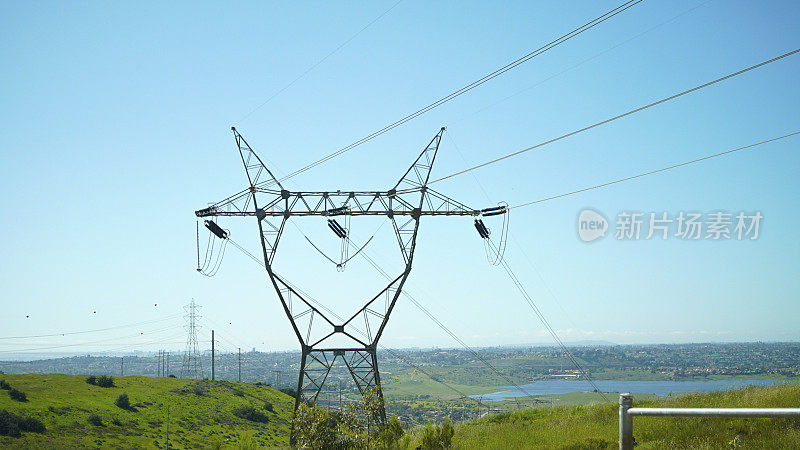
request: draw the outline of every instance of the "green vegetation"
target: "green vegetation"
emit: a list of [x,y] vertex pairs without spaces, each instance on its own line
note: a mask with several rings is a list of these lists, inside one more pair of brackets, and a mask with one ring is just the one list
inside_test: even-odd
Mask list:
[[15,388],[11,388],[8,392],[9,393],[9,397],[14,400],[20,402],[27,402],[27,397],[25,393]]
[[115,405],[121,408],[126,410],[130,410],[131,408],[130,402],[127,393],[121,393],[117,398],[114,403],[115,403]]
[[[166,439],[167,409],[169,405],[170,448],[208,448],[217,445],[250,448],[287,445],[293,405],[293,399],[264,385],[231,382],[131,376],[113,378],[115,387],[105,388],[90,384],[82,376],[25,374],[4,376],[8,384],[26,392],[28,401],[24,403],[11,400],[9,396],[0,396],[0,417],[14,416],[7,422],[13,422],[20,433],[0,436],[0,448],[163,448]],[[268,418],[267,422],[244,419],[235,415],[234,410],[249,407]],[[116,402],[123,394],[127,394],[129,409],[120,408]],[[32,419],[41,424],[41,431],[30,422],[23,424],[23,419]],[[243,396],[234,395],[234,391],[242,392]],[[89,419],[93,414],[99,419]],[[268,402],[273,411],[266,408]]]
[[442,425],[428,423],[422,431],[422,440],[421,447],[426,450],[433,449],[440,449],[449,448],[452,444],[452,439],[455,433],[455,432],[453,427],[448,417]]
[[97,386],[102,387],[110,388],[111,387],[115,387],[113,377],[104,375],[98,377],[98,376],[91,375],[86,378],[86,383]]
[[[588,449],[616,448],[618,439],[618,405],[615,401],[585,406],[528,409],[487,416],[477,421],[456,425],[452,444],[453,448],[490,448],[494,449],[523,448]],[[800,440],[800,419],[668,418],[647,418],[634,418],[634,434],[638,449],[682,448],[795,448]],[[689,407],[797,407],[800,403],[800,384],[788,384],[768,387],[750,387],[740,390],[702,394],[690,394],[668,399],[654,399],[642,400],[642,396],[634,396],[634,406]],[[415,429],[411,434],[411,449],[424,443],[425,429]]]
[[24,417],[11,413],[5,410],[0,410],[0,436],[4,436],[19,437],[23,431],[30,432],[42,433],[47,430],[42,422],[34,418]]
[[[414,396],[425,395],[436,396],[442,398],[457,398],[461,396],[453,390],[442,384],[432,380],[426,375],[414,369],[411,369],[391,377],[391,381],[383,384],[383,388],[386,395],[395,398],[401,398],[404,396]],[[476,395],[497,392],[496,388],[488,387],[484,387],[480,381],[473,385],[448,382],[449,385],[467,395]],[[504,383],[496,383],[495,385],[501,385]]]
[[397,417],[393,416],[385,426],[376,426],[376,420],[384,404],[382,399],[375,390],[370,390],[362,401],[351,403],[344,411],[330,411],[305,404],[300,404],[295,421],[295,429],[296,447],[312,449],[387,449],[408,448],[408,438],[401,442],[404,432],[403,426]]

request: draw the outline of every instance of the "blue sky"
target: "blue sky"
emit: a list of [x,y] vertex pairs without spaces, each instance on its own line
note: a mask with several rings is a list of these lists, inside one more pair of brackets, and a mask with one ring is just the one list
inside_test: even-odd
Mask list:
[[[473,81],[618,5],[614,2],[425,2],[404,0],[272,101],[249,113],[396,3],[206,2],[135,3],[67,2],[4,2],[0,7],[0,143],[0,188],[5,202],[0,227],[0,303],[5,318],[2,337],[88,330],[166,318],[160,322],[97,334],[0,341],[0,351],[75,344],[62,351],[182,348],[182,308],[192,297],[203,306],[203,333],[214,327],[226,348],[290,349],[298,347],[262,269],[231,247],[216,278],[196,274],[195,210],[244,188],[246,181],[229,127],[233,124],[279,175],[287,173],[340,148]],[[605,340],[620,343],[779,340],[799,340],[798,180],[800,136],[676,170],[512,211],[507,260],[564,340]],[[286,183],[290,189],[389,189],[441,126],[448,126],[434,170],[434,178],[527,147],[792,50],[800,44],[800,8],[796,2],[695,1],[675,2],[648,0],[465,95]],[[436,184],[435,189],[475,207],[522,203],[722,151],[800,130],[800,56],[796,55],[699,92],[503,162]],[[472,346],[552,341],[501,269],[486,263],[483,246],[468,218],[429,218],[423,221],[409,292]],[[613,223],[618,212],[760,212],[765,217],[756,241],[618,241],[612,236],[587,244],[578,239],[576,217],[586,207],[602,212]],[[380,288],[379,278],[365,262],[356,260],[341,274],[318,256],[295,228],[289,228],[275,269],[342,314]],[[382,342],[391,347],[457,346],[409,302],[401,298]],[[366,251],[384,266],[398,269],[399,255],[386,225]],[[224,221],[240,244],[257,250],[257,233],[252,220]],[[296,222],[333,252],[337,245],[321,219]],[[366,240],[380,222],[353,223],[354,236]]]

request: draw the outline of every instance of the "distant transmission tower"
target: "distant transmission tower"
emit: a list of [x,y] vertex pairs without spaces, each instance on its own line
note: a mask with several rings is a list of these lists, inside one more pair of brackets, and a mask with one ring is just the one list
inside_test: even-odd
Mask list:
[[189,305],[184,306],[184,310],[188,313],[184,317],[187,321],[185,328],[188,332],[185,352],[183,358],[181,373],[181,378],[193,378],[198,379],[203,378],[202,364],[198,347],[197,332],[198,326],[195,321],[201,317],[197,312],[200,307],[193,299]]

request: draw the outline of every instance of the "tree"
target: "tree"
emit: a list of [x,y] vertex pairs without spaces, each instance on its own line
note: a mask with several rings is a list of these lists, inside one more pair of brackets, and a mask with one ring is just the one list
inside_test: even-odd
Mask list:
[[295,445],[299,448],[324,449],[335,448],[336,438],[336,434],[334,430],[330,425],[330,416],[328,412],[320,408],[309,406],[303,403],[299,407],[295,414],[294,429]]

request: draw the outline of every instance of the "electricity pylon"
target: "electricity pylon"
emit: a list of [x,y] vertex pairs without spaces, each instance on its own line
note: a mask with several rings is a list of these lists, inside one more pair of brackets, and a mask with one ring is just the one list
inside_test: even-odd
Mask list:
[[185,328],[188,332],[185,352],[183,358],[181,372],[181,378],[193,378],[198,379],[203,378],[202,365],[201,359],[198,348],[197,331],[198,326],[195,321],[200,318],[197,311],[200,307],[192,299],[189,305],[183,306],[186,313],[184,317],[187,321]]
[[[474,216],[504,214],[505,207],[475,210],[427,187],[444,128],[439,131],[395,185],[387,191],[287,191],[239,133],[231,128],[249,181],[250,187],[209,207],[196,211],[196,217],[237,216],[254,216],[257,222],[266,271],[286,315],[301,346],[301,363],[295,409],[303,402],[315,402],[336,360],[341,358],[362,395],[374,388],[382,400],[376,348],[411,270],[421,216]],[[345,321],[337,321],[321,311],[285,280],[274,272],[272,264],[287,221],[294,216],[327,216],[330,228],[341,238],[345,239],[348,231],[335,221],[335,216],[386,216],[392,223],[405,266],[400,274]],[[205,226],[221,239],[227,239],[227,232],[208,219]],[[347,338],[352,344],[344,347],[326,345],[334,336]],[[352,331],[361,325],[364,336],[355,336]],[[381,410],[377,419],[385,423],[385,411]],[[476,219],[476,228],[480,222],[479,233],[483,223]]]

